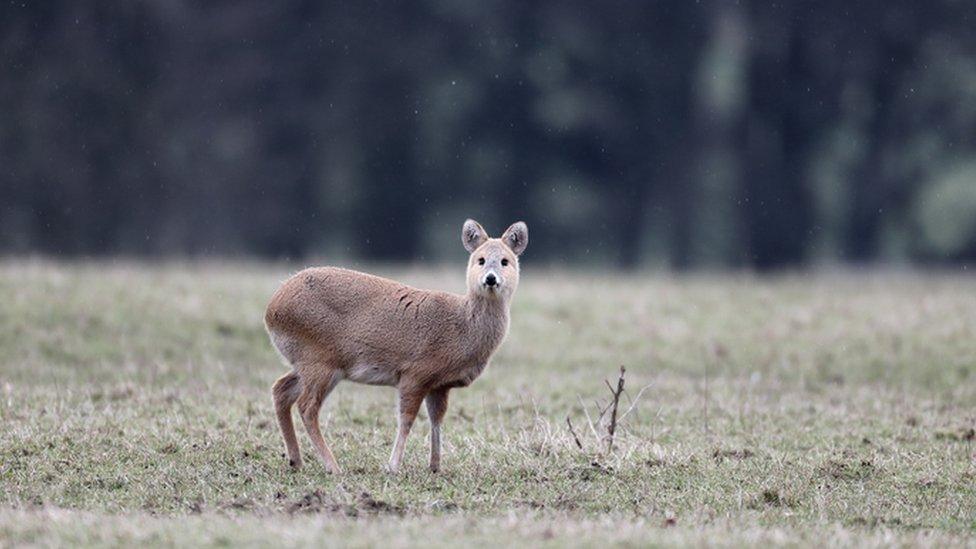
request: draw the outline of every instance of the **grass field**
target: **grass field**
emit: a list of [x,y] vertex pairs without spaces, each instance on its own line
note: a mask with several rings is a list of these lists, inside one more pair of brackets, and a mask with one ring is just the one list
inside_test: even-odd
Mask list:
[[[213,544],[444,546],[460,543],[604,546],[608,544],[976,545],[976,278],[966,274],[855,273],[773,277],[569,274],[526,266],[514,305],[510,336],[488,370],[470,388],[454,391],[446,420],[443,471],[433,475],[426,468],[428,426],[423,414],[413,430],[400,476],[383,472],[394,434],[393,390],[342,383],[323,407],[324,432],[345,472],[336,478],[322,471],[301,431],[306,468],[289,472],[271,408],[269,386],[285,371],[268,342],[261,323],[265,303],[291,267],[248,264],[67,264],[7,260],[0,272],[0,545]],[[605,455],[580,406],[605,398],[621,364],[627,366],[628,395],[647,387],[617,436],[613,454]],[[460,291],[464,273],[456,270],[377,269],[414,285]],[[565,425],[569,415],[585,447],[580,451]]]

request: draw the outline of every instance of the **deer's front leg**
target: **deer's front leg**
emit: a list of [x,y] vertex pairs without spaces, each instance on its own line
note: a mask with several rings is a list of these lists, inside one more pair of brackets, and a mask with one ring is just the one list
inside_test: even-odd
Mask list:
[[388,468],[391,473],[396,473],[399,469],[403,456],[406,440],[424,397],[424,391],[409,385],[400,385],[398,396],[398,430]]
[[449,389],[444,388],[435,390],[426,396],[426,404],[429,418],[431,423],[430,458],[430,471],[437,472],[440,467],[441,444],[440,443],[440,427],[448,405],[448,393]]

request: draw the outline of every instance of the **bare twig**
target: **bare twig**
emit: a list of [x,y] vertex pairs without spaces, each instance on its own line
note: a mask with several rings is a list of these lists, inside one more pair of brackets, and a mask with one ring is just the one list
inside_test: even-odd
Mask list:
[[598,434],[587,408],[581,397],[578,396],[579,403],[583,409],[585,415],[589,426],[592,433],[597,440],[601,439],[600,438],[599,434]]
[[708,414],[709,392],[709,368],[710,358],[706,357],[704,361],[704,380],[703,403],[703,424],[705,435],[709,434],[709,421]]
[[575,443],[580,450],[583,450],[583,446],[581,441],[574,428],[569,416],[566,417],[566,422],[569,430],[574,439]]
[[[605,384],[610,391],[611,397],[605,403],[600,399],[595,400],[593,404],[598,415],[595,420],[588,407],[584,402],[582,396],[577,395],[578,401],[585,415],[591,433],[596,441],[598,447],[606,444],[604,451],[606,455],[612,453],[618,428],[627,417],[636,410],[644,392],[651,387],[651,383],[642,387],[633,398],[625,389],[625,381],[626,367],[621,366],[618,379],[615,386],[605,379]],[[584,449],[583,442],[572,423],[571,418],[567,416],[566,423],[578,448]],[[620,408],[621,400],[625,395],[629,404],[624,411]]]
[[605,406],[601,406],[598,400],[594,402],[595,407],[599,410],[598,416],[595,422],[596,425],[603,425],[603,421],[604,417],[609,410],[612,405],[612,398]]
[[617,424],[619,399],[624,389],[624,378],[626,370],[625,367],[621,366],[616,390],[611,389],[613,396],[610,419],[610,423],[607,429],[608,434],[607,439],[607,454],[611,453]]
[[640,389],[635,398],[631,399],[631,403],[629,407],[619,419],[618,421],[622,422],[635,408],[645,390],[650,388],[651,384],[648,384]]

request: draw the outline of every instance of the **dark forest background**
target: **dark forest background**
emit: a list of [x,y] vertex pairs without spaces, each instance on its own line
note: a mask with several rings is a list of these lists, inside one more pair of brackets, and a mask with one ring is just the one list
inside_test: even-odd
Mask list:
[[892,1],[482,1],[350,2],[26,0],[0,6],[0,252],[7,254],[170,256],[352,257],[373,260],[438,260],[462,254],[458,233],[465,217],[478,218],[495,235],[517,218],[530,223],[532,260],[634,266],[770,268],[840,262],[959,263],[976,260],[976,8],[971,0]]

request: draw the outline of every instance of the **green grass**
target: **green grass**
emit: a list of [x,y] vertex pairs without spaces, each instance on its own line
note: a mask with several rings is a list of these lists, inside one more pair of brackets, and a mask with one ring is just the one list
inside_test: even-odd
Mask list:
[[[526,266],[514,307],[510,336],[488,370],[471,387],[453,392],[445,427],[443,472],[426,471],[428,425],[421,416],[409,441],[402,475],[384,473],[395,426],[393,390],[342,383],[323,408],[324,432],[345,471],[338,478],[324,473],[301,432],[306,468],[288,472],[270,402],[269,385],[285,371],[262,331],[262,309],[289,267],[241,263],[217,264],[62,263],[7,261],[0,271],[0,545],[237,544],[447,545],[517,542],[551,546],[624,544],[931,545],[976,544],[976,279],[960,274],[856,273],[774,277],[568,274]],[[579,404],[604,399],[620,365],[626,365],[629,396],[647,387],[607,456]],[[378,269],[411,284],[459,291],[464,279],[456,270]],[[585,447],[578,450],[565,424],[569,415]]]

